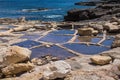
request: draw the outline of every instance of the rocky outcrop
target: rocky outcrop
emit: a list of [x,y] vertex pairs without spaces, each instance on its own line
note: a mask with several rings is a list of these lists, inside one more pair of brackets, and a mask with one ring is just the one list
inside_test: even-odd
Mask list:
[[34,65],[30,63],[24,64],[26,63],[19,63],[17,64],[12,64],[2,69],[2,73],[6,76],[8,77],[14,75],[19,74],[24,72],[29,71],[34,67]]
[[0,51],[0,67],[3,67],[11,64],[25,61],[29,59],[30,59],[31,51],[29,49],[17,46],[12,46],[5,48],[1,48]]
[[115,32],[116,33],[120,31],[120,26],[118,25],[113,24],[115,23],[108,23],[110,22],[104,24],[104,29],[108,31],[109,32]]
[[[75,21],[88,20],[92,19],[101,18],[105,20],[110,18],[110,16],[114,16],[119,13],[120,13],[120,4],[116,2],[116,3],[113,4],[113,3],[109,1],[110,2],[106,1],[104,2],[106,3],[102,2],[105,4],[100,4],[95,7],[95,8],[80,10],[82,9],[73,9],[68,11],[66,16],[64,18],[65,21]],[[109,18],[108,16],[109,14]]]
[[98,33],[98,31],[93,29],[94,28],[78,28],[78,34],[82,36],[88,36],[97,35]]
[[71,74],[66,77],[65,80],[115,80],[113,77],[109,76],[110,72],[105,70],[91,71],[86,71],[79,70],[71,72]]
[[91,59],[92,63],[99,65],[103,65],[111,63],[109,62],[112,61],[112,58],[108,56],[104,56],[96,55],[94,56],[92,56]]
[[[6,79],[11,80],[11,79],[14,80],[53,80],[57,78],[63,78],[70,73],[71,69],[71,66],[66,62],[62,60],[58,61],[52,62],[42,66],[35,66],[34,70],[33,68],[31,72],[22,74],[21,76],[12,78],[7,78],[1,80],[8,80]],[[4,71],[7,72],[5,69],[7,69],[9,72],[11,70],[12,72],[12,69],[5,68]],[[16,67],[18,65],[15,65],[15,69]],[[23,70],[26,70],[26,68],[24,69],[23,67]],[[31,67],[27,67],[28,69]],[[10,73],[6,73],[4,74],[8,74]]]

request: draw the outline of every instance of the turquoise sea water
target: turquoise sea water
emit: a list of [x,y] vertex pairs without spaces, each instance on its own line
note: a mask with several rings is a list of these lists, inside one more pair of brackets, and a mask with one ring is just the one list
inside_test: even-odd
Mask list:
[[[13,18],[17,18],[23,16],[24,16],[29,20],[37,20],[52,21],[63,21],[63,17],[66,15],[68,10],[76,8],[82,8],[80,9],[87,8],[89,7],[85,6],[80,6],[74,5],[75,2],[86,1],[88,0],[0,0],[0,18],[4,17]],[[42,9],[40,8],[47,8],[47,10],[39,10],[37,9]]]

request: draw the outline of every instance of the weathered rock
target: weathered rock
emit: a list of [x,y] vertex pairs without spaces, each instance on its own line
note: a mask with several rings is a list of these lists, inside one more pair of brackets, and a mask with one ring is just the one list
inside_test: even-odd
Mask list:
[[63,78],[71,71],[71,67],[67,62],[60,60],[62,61],[59,61],[53,62],[45,66],[42,66],[44,67],[40,69],[43,69],[43,77],[45,80],[49,80],[59,78]]
[[78,34],[84,36],[88,36],[97,35],[98,33],[98,31],[93,29],[94,28],[78,28]]
[[94,56],[92,56],[91,59],[92,63],[99,65],[103,65],[111,63],[109,62],[112,61],[112,58],[108,56],[104,56],[96,55]]
[[97,24],[88,24],[88,26],[94,28],[94,29],[100,31],[98,32],[102,32],[103,28],[103,25]]
[[120,29],[118,25],[114,25],[111,23],[105,23],[104,25],[104,29],[110,32],[119,32]]
[[107,75],[111,73],[108,71],[101,70],[91,71],[86,71],[79,70],[71,72],[71,74],[67,76],[64,80],[116,80],[113,78],[114,77]]
[[111,17],[113,18],[109,21],[112,22],[118,22],[116,23],[120,24],[120,19],[119,19],[116,17]]
[[3,74],[0,68],[0,78],[2,78]]
[[19,63],[17,64],[12,64],[2,69],[2,73],[6,76],[9,76],[16,75],[16,74],[24,72],[29,71],[34,67],[34,65],[30,63],[24,64],[26,63]]
[[114,48],[108,51],[103,51],[105,52],[100,53],[100,55],[105,56],[109,56],[113,58],[114,59],[120,59],[120,47],[116,47],[118,48]]
[[3,67],[13,63],[16,63],[24,61],[29,59],[31,54],[31,51],[29,49],[20,47],[18,46],[11,46],[9,47],[0,49],[0,66]]
[[16,19],[4,18],[0,18],[0,22],[1,24],[5,24],[16,23],[19,21]]
[[43,61],[42,60],[37,58],[33,58],[31,61],[34,65],[38,65],[38,66],[43,64]]
[[120,34],[116,35],[115,39],[112,45],[112,48],[119,47],[120,47]]

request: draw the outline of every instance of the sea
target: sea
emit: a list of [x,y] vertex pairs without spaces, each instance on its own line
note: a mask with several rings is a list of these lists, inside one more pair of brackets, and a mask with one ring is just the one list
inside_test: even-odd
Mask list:
[[84,6],[74,5],[74,3],[82,1],[90,1],[88,0],[0,0],[0,18],[17,18],[25,16],[27,20],[35,20],[50,21],[63,21],[64,19],[64,17],[67,13],[67,11],[73,9],[78,8],[82,9],[87,8],[89,8],[89,6]]

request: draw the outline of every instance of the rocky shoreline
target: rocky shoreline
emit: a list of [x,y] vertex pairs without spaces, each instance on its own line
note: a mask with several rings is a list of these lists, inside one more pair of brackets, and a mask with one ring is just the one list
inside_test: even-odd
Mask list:
[[[113,14],[111,13],[109,17],[109,19],[105,19],[97,17],[98,19],[94,19],[94,20],[83,15],[87,15],[85,14],[81,15],[82,17],[83,18],[79,17],[79,19],[75,19],[71,14],[75,14],[76,18],[78,15],[76,17],[76,11],[80,12],[80,14],[85,12],[86,13],[90,15],[89,17],[94,15],[93,13],[96,8],[92,11],[80,10],[75,10],[72,12],[70,12],[69,19],[67,22],[53,22],[33,21],[26,21],[24,17],[18,19],[14,19],[2,18],[0,20],[0,80],[119,80],[120,78],[120,24],[120,20],[118,16],[113,16]],[[106,4],[97,9],[105,8],[105,12],[100,13],[102,16],[106,16],[106,11],[107,13],[114,12],[115,11],[117,6],[117,10],[120,9],[119,5],[114,3],[114,1],[109,0]],[[94,54],[84,54],[84,52],[80,52],[78,51],[81,49],[87,51],[87,48],[89,53],[94,53],[95,50],[97,52]],[[113,11],[108,12],[108,10],[112,7]],[[102,48],[103,50],[101,51],[97,51],[97,50]],[[84,19],[87,21],[79,21],[82,20]],[[61,30],[67,30],[67,32],[63,31]],[[71,48],[72,45],[76,45]],[[113,5],[111,6],[111,1]],[[71,21],[76,21],[78,22],[73,22]],[[86,20],[86,19],[90,19],[91,20]],[[44,54],[45,55],[40,55],[40,54]],[[78,47],[74,47],[76,46],[80,46]],[[78,48],[78,50],[74,49]],[[96,40],[97,38],[97,41],[93,41]],[[108,4],[109,1],[110,4]],[[105,15],[102,14],[105,13]],[[68,22],[70,20],[71,22]],[[115,13],[116,15],[116,10]],[[98,15],[100,14],[95,14]],[[50,38],[53,37],[52,39]],[[53,39],[56,38],[55,40]]]
[[66,16],[64,17],[65,21],[75,21],[90,20],[94,20],[92,19],[99,20],[108,20],[112,17],[115,16],[116,17],[120,17],[120,12],[119,14],[120,10],[120,1],[116,0],[118,1],[114,0],[102,0],[98,1],[84,2],[76,3],[77,5],[92,6],[97,6],[94,8],[86,9],[80,10],[82,9],[77,9],[69,10]]

